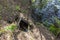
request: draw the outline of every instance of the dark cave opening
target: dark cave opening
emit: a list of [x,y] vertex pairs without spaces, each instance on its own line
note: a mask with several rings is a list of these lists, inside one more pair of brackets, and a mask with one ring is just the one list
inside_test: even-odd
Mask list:
[[28,30],[28,26],[29,24],[27,23],[29,22],[23,19],[19,22],[19,30],[27,31]]

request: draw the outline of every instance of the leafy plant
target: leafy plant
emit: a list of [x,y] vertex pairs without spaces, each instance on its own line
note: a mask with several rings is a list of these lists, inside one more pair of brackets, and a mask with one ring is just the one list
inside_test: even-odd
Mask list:
[[60,25],[60,20],[56,17],[54,18],[57,24]]
[[43,23],[48,29],[49,27],[52,23],[49,23],[48,20],[48,19],[44,21]]
[[17,28],[16,24],[12,24],[10,25],[6,27],[5,26],[5,31],[10,30],[8,31],[13,31]]
[[15,9],[16,7],[16,10],[20,10],[20,6],[16,5]]
[[35,0],[31,0],[33,4],[35,1]]
[[49,30],[55,35],[56,35],[60,32],[60,28],[55,27],[53,24],[49,27]]
[[53,25],[51,25],[49,29],[55,36],[57,33],[57,28]]

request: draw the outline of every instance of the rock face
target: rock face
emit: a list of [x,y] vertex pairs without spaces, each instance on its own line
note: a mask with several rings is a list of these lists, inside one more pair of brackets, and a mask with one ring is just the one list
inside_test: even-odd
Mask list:
[[[38,25],[38,27],[36,27],[36,25],[34,25],[35,27],[32,30],[30,30],[28,32],[25,32],[20,30],[20,31],[17,31],[17,30],[13,34],[12,32],[9,32],[9,31],[3,34],[0,36],[0,40],[56,40],[54,39],[55,38],[54,35],[51,34],[47,29],[41,24],[41,25]],[[41,27],[40,27],[41,26]]]
[[15,19],[16,16],[20,16],[21,11],[22,12],[29,13],[25,11],[28,11],[29,1],[30,0],[24,1],[26,0],[0,0],[0,17],[3,17],[1,19],[9,22],[10,20],[11,22],[15,21],[16,17]]

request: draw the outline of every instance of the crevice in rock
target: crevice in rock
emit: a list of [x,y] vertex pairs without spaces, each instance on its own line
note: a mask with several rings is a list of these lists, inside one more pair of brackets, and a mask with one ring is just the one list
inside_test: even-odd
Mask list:
[[27,23],[29,22],[23,19],[21,19],[19,23],[19,30],[22,29],[20,30],[27,31],[28,30],[28,26],[29,24]]

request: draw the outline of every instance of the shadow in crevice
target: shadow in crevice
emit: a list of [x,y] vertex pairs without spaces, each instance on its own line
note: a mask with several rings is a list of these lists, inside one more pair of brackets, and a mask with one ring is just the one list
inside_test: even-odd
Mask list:
[[29,24],[27,23],[29,22],[23,19],[22,19],[18,21],[18,26],[17,26],[19,30],[18,32],[14,32],[13,35],[14,33],[14,39],[17,40],[18,40],[17,35],[20,34],[20,30],[26,32],[28,31],[28,26]]
[[20,30],[27,31],[28,30],[28,26],[29,24],[27,23],[29,22],[23,19],[21,19],[21,21],[19,23],[19,30],[22,29]]

